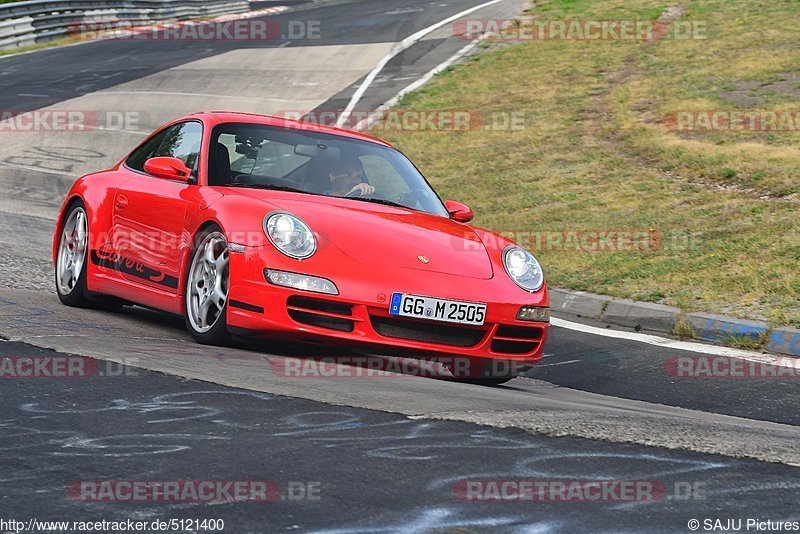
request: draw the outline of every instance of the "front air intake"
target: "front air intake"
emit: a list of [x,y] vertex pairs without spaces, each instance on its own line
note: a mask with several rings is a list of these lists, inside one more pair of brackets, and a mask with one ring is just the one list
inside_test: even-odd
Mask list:
[[297,296],[291,296],[287,301],[287,312],[293,320],[299,323],[326,329],[352,333],[354,329],[354,321],[352,317],[352,306],[345,304],[319,299]]

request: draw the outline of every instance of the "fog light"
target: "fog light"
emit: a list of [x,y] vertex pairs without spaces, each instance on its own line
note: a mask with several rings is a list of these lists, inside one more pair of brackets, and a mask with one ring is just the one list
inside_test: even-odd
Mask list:
[[292,288],[307,291],[334,295],[338,295],[338,290],[333,282],[324,278],[289,272],[266,269],[264,271],[266,280],[274,285]]
[[519,311],[516,317],[519,320],[537,322],[550,322],[550,309],[546,307],[523,306]]

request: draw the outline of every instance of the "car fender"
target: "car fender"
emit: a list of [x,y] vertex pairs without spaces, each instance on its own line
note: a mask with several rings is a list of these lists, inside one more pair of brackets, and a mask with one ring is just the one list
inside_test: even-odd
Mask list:
[[89,250],[100,248],[107,242],[111,222],[113,197],[116,186],[123,177],[114,171],[103,171],[103,172],[88,174],[77,179],[71,187],[58,213],[53,240],[53,261],[56,261],[60,239],[68,207],[75,201],[79,199],[83,202],[87,215],[90,231],[88,247]]
[[185,295],[186,276],[191,260],[191,256],[196,238],[204,229],[213,224],[221,228],[228,242],[251,247],[260,247],[270,244],[262,228],[263,217],[269,212],[276,208],[266,201],[239,195],[228,195],[218,191],[211,190],[204,192],[196,210],[188,210],[186,222],[186,234],[187,238],[181,254],[181,279],[179,283],[179,295]]
[[[489,254],[496,276],[497,282],[507,287],[511,290],[526,291],[518,286],[507,274],[502,259],[503,251],[507,247],[513,245],[522,246],[502,234],[484,229],[473,227],[476,233],[483,243]],[[545,282],[540,290],[530,293],[532,297],[531,305],[545,306],[549,307],[549,294],[547,289],[546,276],[545,272]]]

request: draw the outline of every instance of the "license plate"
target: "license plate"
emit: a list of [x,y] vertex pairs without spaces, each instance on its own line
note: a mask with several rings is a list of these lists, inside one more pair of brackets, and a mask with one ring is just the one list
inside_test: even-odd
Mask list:
[[479,326],[484,324],[486,312],[486,304],[441,299],[407,294],[393,293],[389,313],[393,315],[438,321]]

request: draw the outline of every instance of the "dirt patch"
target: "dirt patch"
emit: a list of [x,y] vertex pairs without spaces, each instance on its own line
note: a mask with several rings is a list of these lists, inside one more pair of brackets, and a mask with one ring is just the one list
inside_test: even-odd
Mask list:
[[663,11],[659,17],[658,21],[666,24],[673,22],[680,18],[684,13],[684,8],[679,5],[674,5],[668,7]]
[[722,98],[740,107],[751,108],[765,104],[769,96],[776,96],[794,99],[800,99],[800,73],[790,72],[780,74],[779,79],[773,82],[762,82],[752,80],[737,82],[733,89],[720,92]]

